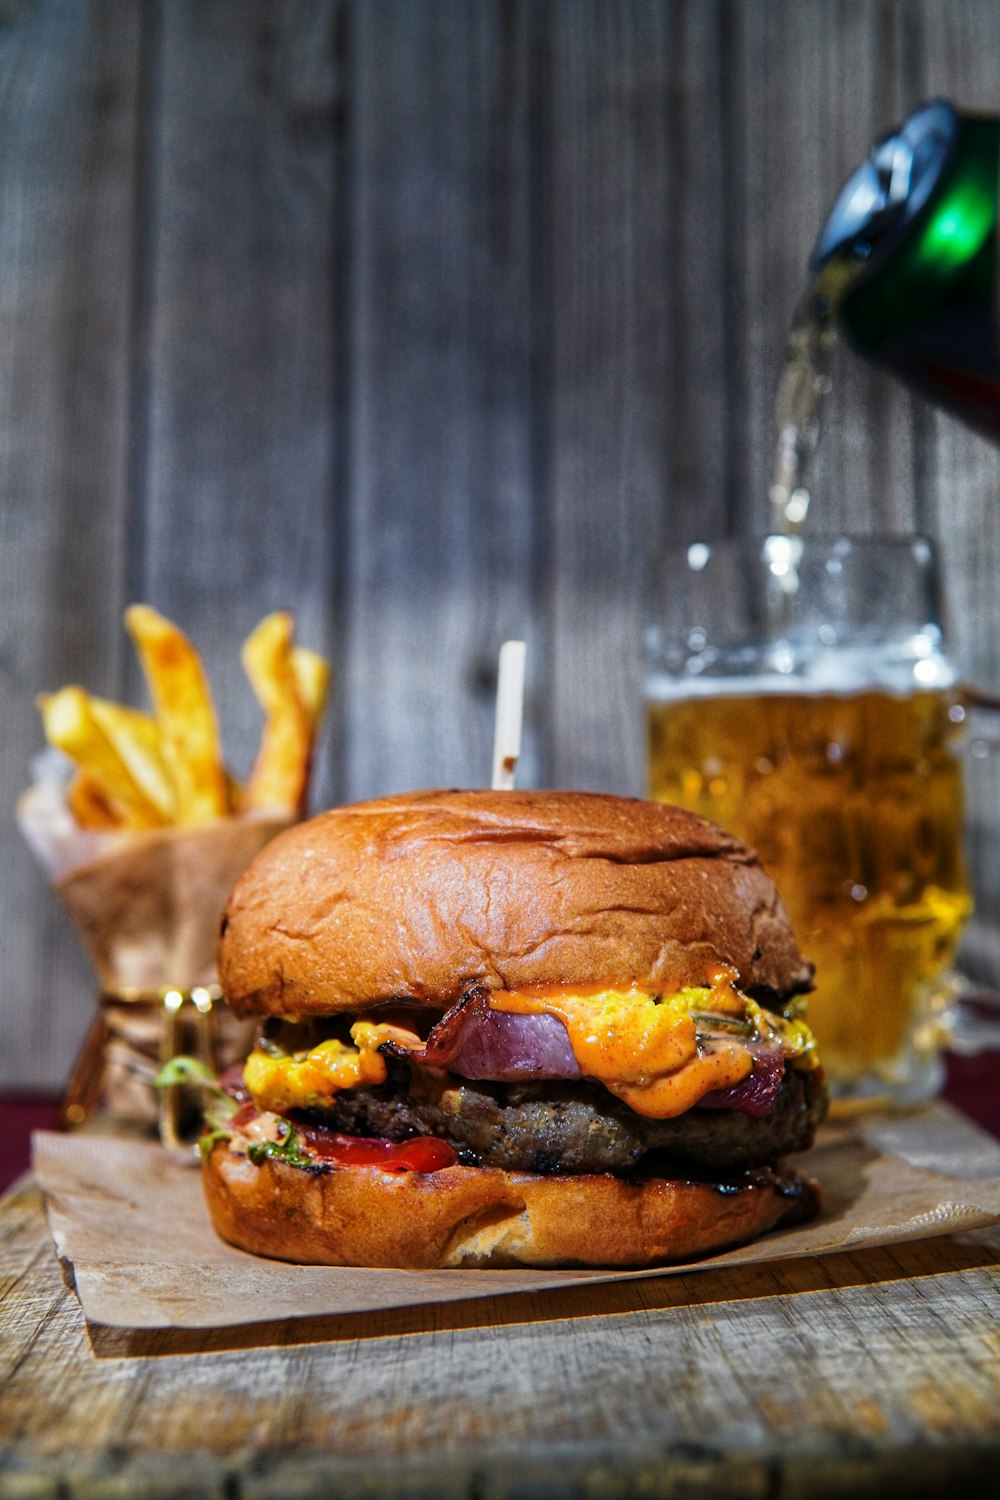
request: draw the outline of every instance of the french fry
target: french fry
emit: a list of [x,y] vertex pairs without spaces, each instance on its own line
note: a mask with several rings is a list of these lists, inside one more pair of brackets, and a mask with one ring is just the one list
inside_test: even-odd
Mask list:
[[38,700],[46,736],[51,745],[67,754],[99,787],[112,806],[120,811],[122,821],[135,828],[161,827],[166,820],[156,805],[136,782],[117,748],[106,735],[93,711],[91,700],[82,688],[72,684],[51,695],[44,695]]
[[304,812],[317,730],[327,702],[331,679],[330,665],[317,652],[294,645],[294,619],[289,612],[277,612],[264,618],[243,645],[243,663],[266,718],[257,759],[248,786],[242,789],[224,767],[211,692],[200,657],[191,642],[173,623],[147,605],[132,605],[124,619],[135,644],[153,699],[154,715],[90,695],[75,684],[39,699],[47,739],[74,759],[78,770],[66,790],[66,804],[80,828],[101,829],[197,825],[243,811],[270,809],[297,815]]
[[157,807],[167,822],[172,822],[174,817],[174,792],[163,755],[162,740],[158,724],[150,715],[108,700],[90,696],[90,706],[96,720],[127,766],[134,780]]
[[326,708],[332,679],[332,671],[328,662],[318,653],[303,647],[295,647],[292,652],[292,663],[300,698],[306,711],[309,725],[309,743],[305,767],[303,791],[299,806],[299,812],[304,815],[306,811],[306,801],[311,780],[315,747],[319,726]]
[[163,755],[175,793],[175,820],[178,825],[195,825],[225,816],[229,811],[228,781],[222,762],[218,730],[212,697],[200,658],[188,638],[171,622],[147,605],[133,605],[126,611],[125,622],[135,644],[145,673],[162,742]]
[[106,794],[100,782],[88,772],[78,770],[68,786],[66,793],[66,804],[79,828],[104,830],[124,826],[124,817],[121,811]]
[[[293,643],[293,618],[288,612],[276,612],[265,617],[246,640],[242,650],[243,665],[266,719],[257,758],[242,796],[242,809],[282,808],[299,814],[305,801],[314,728],[313,707],[321,711],[324,690],[322,678],[311,659],[312,653],[296,658]],[[300,672],[311,702],[308,708],[298,685]]]
[[294,647],[291,654],[291,661],[299,696],[308,717],[311,733],[315,735],[326,708],[332,676],[330,665],[320,654],[305,647]]

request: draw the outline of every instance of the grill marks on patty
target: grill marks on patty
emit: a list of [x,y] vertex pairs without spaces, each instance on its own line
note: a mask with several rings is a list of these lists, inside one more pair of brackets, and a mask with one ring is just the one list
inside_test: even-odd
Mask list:
[[309,1118],[344,1133],[402,1140],[413,1134],[437,1136],[449,1142],[465,1164],[544,1173],[592,1173],[636,1170],[649,1152],[664,1153],[681,1163],[712,1168],[743,1168],[759,1165],[791,1152],[807,1149],[822,1113],[823,1086],[816,1073],[788,1069],[769,1115],[755,1119],[734,1110],[693,1109],[673,1119],[653,1120],[635,1113],[596,1082],[503,1084],[467,1081],[448,1074],[420,1074],[398,1059],[390,1061],[388,1081],[378,1087],[345,1091],[335,1096],[328,1110],[311,1112]]

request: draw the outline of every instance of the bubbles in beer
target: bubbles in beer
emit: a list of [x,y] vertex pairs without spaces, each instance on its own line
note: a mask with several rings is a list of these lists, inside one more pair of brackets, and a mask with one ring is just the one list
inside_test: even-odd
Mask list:
[[825,1061],[842,1081],[894,1066],[953,957],[970,904],[962,847],[963,795],[951,690],[893,692],[881,688],[850,691],[757,691],[745,680],[737,690],[665,698],[648,703],[650,794],[706,815],[756,847],[782,893],[803,951],[817,966],[817,990],[810,1000],[810,1015]]

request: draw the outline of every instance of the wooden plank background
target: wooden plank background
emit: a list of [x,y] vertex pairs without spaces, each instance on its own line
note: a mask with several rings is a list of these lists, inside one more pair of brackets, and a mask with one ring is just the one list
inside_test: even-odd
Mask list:
[[[10,818],[40,738],[33,696],[70,679],[111,695],[140,690],[119,620],[126,601],[143,597],[177,618],[201,645],[213,678],[233,769],[247,767],[257,735],[256,709],[236,666],[239,642],[264,610],[290,603],[303,639],[330,652],[339,676],[317,784],[317,805],[417,784],[482,784],[489,770],[494,653],[505,634],[530,642],[525,783],[636,791],[643,785],[638,656],[642,561],[658,540],[750,530],[765,522],[774,381],[811,242],[840,182],[879,132],[922,98],[939,92],[968,107],[1000,109],[1000,6],[989,0],[241,0],[4,0],[0,12],[0,683],[2,695],[0,870],[2,1085],[51,1086],[63,1078],[91,1011],[89,971]],[[815,507],[826,527],[877,532],[919,526],[940,537],[946,555],[956,657],[966,675],[1000,687],[1000,453],[841,352],[816,476]],[[1000,896],[1000,775],[987,764],[975,768],[973,842],[983,913],[969,948],[979,971],[1000,978],[1000,940],[989,916]]]

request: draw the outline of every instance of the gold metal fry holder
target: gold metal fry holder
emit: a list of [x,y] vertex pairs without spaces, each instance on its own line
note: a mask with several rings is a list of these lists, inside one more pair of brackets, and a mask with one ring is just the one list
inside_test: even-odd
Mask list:
[[81,1049],[62,1102],[59,1119],[64,1128],[78,1129],[90,1122],[111,1130],[156,1132],[165,1146],[175,1147],[187,1144],[198,1116],[197,1103],[182,1084],[155,1090],[153,1081],[160,1068],[178,1053],[195,1056],[216,1073],[221,1067],[217,1013],[222,989],[215,983],[188,988],[170,987],[159,989],[123,988],[102,992],[98,998],[98,1012]]

